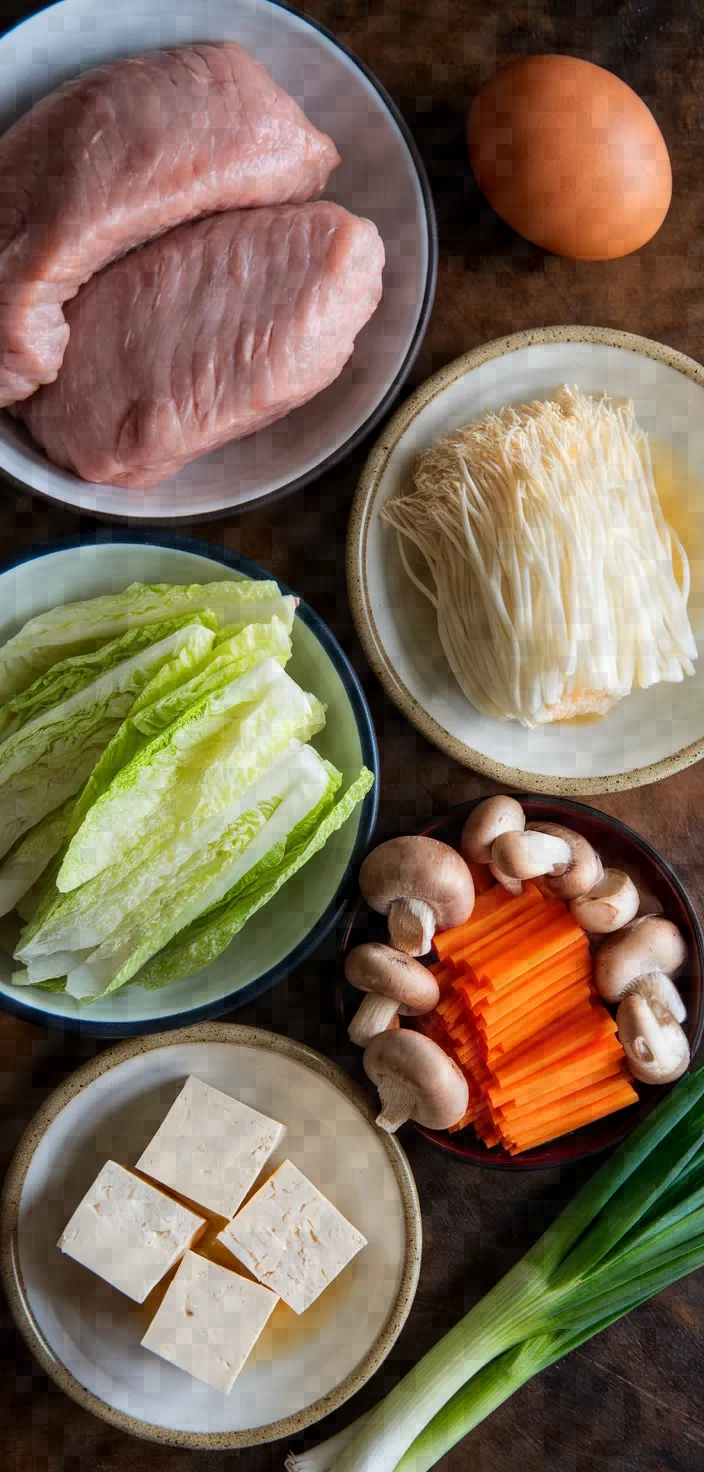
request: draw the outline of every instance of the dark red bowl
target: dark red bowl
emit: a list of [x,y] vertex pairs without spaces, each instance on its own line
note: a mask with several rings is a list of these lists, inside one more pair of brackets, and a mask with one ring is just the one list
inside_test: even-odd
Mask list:
[[[525,795],[519,792],[513,794],[523,805],[528,821],[558,822],[581,833],[599,853],[605,866],[626,868],[642,889],[649,891],[660,902],[664,915],[678,925],[687,942],[688,961],[677,982],[687,1008],[686,1028],[693,1057],[700,1044],[704,1027],[702,992],[704,972],[704,937],[699,919],[684,888],[669,865],[648,842],[619,820],[582,804],[564,799]],[[444,1150],[479,1165],[508,1170],[535,1168],[574,1163],[611,1146],[623,1139],[674,1086],[653,1087],[637,1084],[639,1103],[521,1155],[510,1156],[499,1146],[489,1150],[477,1139],[471,1127],[454,1135],[414,1125],[416,1130]],[[384,919],[370,910],[360,896],[349,913],[342,940],[338,984],[339,1012],[346,1026],[359,1003],[359,996],[344,979],[343,964],[347,950],[366,940],[384,940],[386,932]],[[435,819],[422,832],[457,848],[464,820],[481,799],[475,799]]]

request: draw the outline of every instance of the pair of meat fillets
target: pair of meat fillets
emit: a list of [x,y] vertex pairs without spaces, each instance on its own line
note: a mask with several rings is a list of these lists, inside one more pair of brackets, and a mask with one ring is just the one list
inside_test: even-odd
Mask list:
[[375,226],[328,201],[313,202],[340,161],[332,140],[315,128],[264,68],[234,42],[157,51],[109,64],[78,78],[41,101],[0,139],[0,405],[11,406],[52,460],[88,480],[147,489],[224,442],[254,433],[311,399],[335,379],[352,353],[355,337],[380,302],[384,249]]

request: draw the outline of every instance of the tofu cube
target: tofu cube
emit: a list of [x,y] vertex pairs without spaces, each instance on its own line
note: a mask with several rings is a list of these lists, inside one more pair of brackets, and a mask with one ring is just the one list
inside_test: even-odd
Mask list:
[[163,1122],[137,1162],[137,1168],[211,1213],[227,1218],[232,1217],[255,1182],[266,1162],[286,1133],[286,1127],[190,1075]]
[[92,1271],[135,1302],[142,1303],[163,1277],[201,1236],[207,1225],[205,1220],[113,1161],[108,1160],[74,1212],[58,1243],[61,1251]]
[[278,1301],[276,1294],[231,1270],[189,1251],[183,1259],[141,1343],[146,1348],[224,1394],[228,1394]]
[[367,1242],[336,1208],[288,1159],[283,1163],[218,1235],[218,1240],[261,1282],[270,1288],[299,1314],[309,1307]]

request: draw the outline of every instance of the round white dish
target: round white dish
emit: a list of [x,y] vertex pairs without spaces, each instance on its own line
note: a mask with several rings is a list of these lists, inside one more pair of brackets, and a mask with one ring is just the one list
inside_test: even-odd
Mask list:
[[[131,1433],[166,1443],[204,1448],[245,1446],[294,1434],[340,1405],[364,1383],[388,1354],[411,1308],[418,1279],[422,1242],[419,1204],[410,1167],[398,1142],[374,1127],[371,1103],[342,1070],[305,1046],[260,1030],[223,1024],[208,1024],[171,1035],[136,1039],[107,1051],[69,1077],[45,1102],[20,1143],[8,1175],[1,1212],[0,1265],[13,1316],[34,1355],[61,1388],[89,1410]],[[140,1347],[147,1320],[142,1309],[61,1253],[55,1245],[69,1217],[107,1157],[132,1167],[190,1073],[287,1125],[288,1135],[268,1164],[273,1168],[289,1157],[363,1233],[369,1243],[303,1316],[279,1304],[228,1397],[224,1396]]]
[[[132,985],[84,1007],[62,993],[12,985],[11,976],[18,966],[11,958],[20,926],[13,916],[0,918],[0,1005],[38,1022],[58,1021],[71,1028],[112,1037],[175,1026],[219,1015],[252,999],[276,983],[313,951],[337,920],[345,903],[344,886],[351,868],[365,853],[374,828],[378,801],[376,784],[350,818],[315,857],[248,923],[218,960],[197,976],[151,992]],[[0,575],[0,644],[37,613],[56,605],[122,590],[133,582],[205,583],[229,578],[270,576],[247,560],[184,537],[161,535],[158,543],[137,537],[72,546],[21,562]],[[304,688],[317,694],[327,705],[327,726],[315,739],[316,749],[342,771],[346,787],[365,764],[378,776],[378,751],[367,703],[351,666],[330,631],[312,610],[300,603],[292,634],[293,655],[287,669]]]
[[393,417],[372,451],[359,482],[349,525],[347,556],[348,589],[356,627],[370,663],[389,696],[431,742],[461,762],[503,783],[542,793],[584,795],[630,788],[658,779],[698,760],[704,753],[704,660],[700,660],[695,675],[678,685],[665,684],[632,693],[603,720],[549,724],[530,731],[513,722],[500,723],[475,711],[455,682],[440,645],[433,608],[412,585],[402,566],[395,532],[380,520],[381,507],[407,483],[416,453],[446,433],[492,410],[550,396],[565,382],[589,391],[633,398],[639,422],[652,437],[664,465],[674,450],[675,471],[686,462],[691,473],[684,492],[692,578],[690,620],[701,649],[704,636],[704,368],[664,345],[629,334],[599,328],[561,327],[518,333],[467,353],[427,380]]
[[430,189],[415,144],[395,105],[365,67],[324,28],[274,0],[187,0],[176,6],[169,0],[125,0],[118,6],[105,5],[104,0],[64,0],[24,22],[0,39],[0,131],[66,78],[102,62],[155,47],[197,41],[237,40],[259,59],[320,128],[332,135],[342,159],[324,196],[375,222],[385,244],[384,294],[380,306],[358,338],[354,353],[338,380],[312,402],[254,436],[219,449],[148,492],[87,483],[52,464],[7,413],[0,413],[0,470],[19,484],[64,503],[102,516],[176,520],[206,518],[301,485],[338,461],[377,423],[410,368],[421,341],[432,304],[437,266],[437,236]]

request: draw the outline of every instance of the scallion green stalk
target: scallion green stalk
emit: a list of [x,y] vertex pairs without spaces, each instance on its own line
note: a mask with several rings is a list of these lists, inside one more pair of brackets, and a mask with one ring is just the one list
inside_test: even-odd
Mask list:
[[497,1286],[446,1335],[360,1424],[349,1444],[345,1435],[336,1438],[334,1463],[324,1461],[324,1447],[317,1449],[317,1468],[334,1465],[336,1472],[423,1472],[525,1381],[606,1326],[704,1262],[704,1068],[682,1081],[581,1189],[539,1241]]

